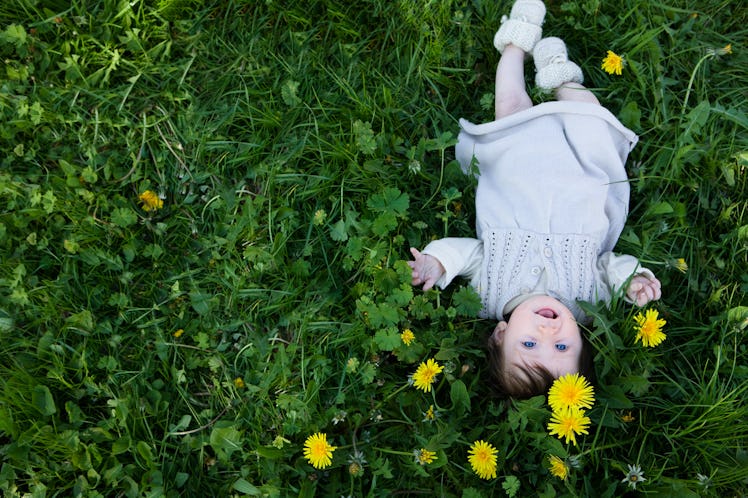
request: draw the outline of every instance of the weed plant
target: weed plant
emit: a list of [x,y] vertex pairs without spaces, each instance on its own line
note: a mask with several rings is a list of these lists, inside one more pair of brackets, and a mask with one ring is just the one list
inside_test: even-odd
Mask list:
[[[462,0],[100,0],[5,0],[0,9],[0,488],[7,497],[84,496],[586,496],[739,497],[748,495],[748,221],[747,10],[741,1],[549,0],[545,32],[564,38],[599,99],[642,138],[628,162],[632,190],[631,213],[617,250],[636,255],[663,280],[664,298],[652,306],[666,322],[667,341],[653,349],[634,342],[634,308],[618,299],[608,307],[589,304],[597,376],[591,430],[574,445],[548,435],[549,409],[543,396],[513,403],[492,399],[483,343],[494,324],[475,318],[480,302],[464,282],[445,292],[411,289],[407,249],[444,236],[473,235],[473,184],[460,170],[453,157],[458,116],[481,122],[491,120],[496,53],[490,41],[510,1]],[[498,450],[497,478],[484,480],[473,472],[467,458],[471,443],[483,439]],[[330,467],[315,469],[303,456],[304,441],[317,432],[335,447]],[[408,382],[418,365],[432,357],[444,368],[426,394]],[[627,63],[619,77],[601,71],[607,49],[623,55]],[[563,481],[549,472],[550,454],[564,460],[569,476]],[[630,466],[639,466],[644,479],[625,483]],[[416,458],[422,449],[433,453],[430,464]],[[416,337],[408,346],[400,337],[406,328]]]

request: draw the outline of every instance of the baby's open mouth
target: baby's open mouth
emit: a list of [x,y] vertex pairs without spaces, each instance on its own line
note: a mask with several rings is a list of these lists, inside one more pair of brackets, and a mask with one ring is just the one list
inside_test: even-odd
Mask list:
[[552,319],[554,319],[558,317],[557,313],[549,308],[544,308],[537,311],[535,313],[545,318]]

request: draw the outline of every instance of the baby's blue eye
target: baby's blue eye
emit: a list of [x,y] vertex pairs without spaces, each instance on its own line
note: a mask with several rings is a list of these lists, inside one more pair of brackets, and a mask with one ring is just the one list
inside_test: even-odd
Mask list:
[[528,348],[532,348],[537,344],[533,341],[525,341],[522,343],[524,347]]
[[557,350],[561,351],[565,351],[567,348],[568,347],[564,344],[556,344],[555,346]]

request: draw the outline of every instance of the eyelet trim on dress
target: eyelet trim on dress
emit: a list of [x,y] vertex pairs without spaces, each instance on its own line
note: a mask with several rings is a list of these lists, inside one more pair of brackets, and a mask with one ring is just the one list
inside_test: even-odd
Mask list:
[[484,257],[481,294],[483,306],[481,317],[501,318],[505,304],[539,282],[531,270],[536,267],[545,269],[547,291],[566,305],[579,321],[586,318],[577,301],[595,302],[609,297],[601,280],[596,267],[599,244],[586,235],[574,234],[539,234],[531,231],[516,229],[486,229],[483,234],[484,244]]

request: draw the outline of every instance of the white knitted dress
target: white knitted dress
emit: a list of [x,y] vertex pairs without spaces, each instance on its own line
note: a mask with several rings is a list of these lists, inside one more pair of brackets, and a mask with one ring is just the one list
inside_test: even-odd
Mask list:
[[629,191],[624,163],[639,138],[604,107],[586,103],[559,101],[544,103],[492,122],[477,125],[461,119],[456,155],[466,173],[473,157],[477,160],[479,172],[476,200],[477,239],[444,239],[430,243],[423,252],[439,259],[447,271],[437,285],[444,287],[457,275],[469,277],[484,301],[482,316],[499,318],[506,312],[505,305],[520,295],[543,292],[560,299],[581,320],[584,316],[575,301],[609,300],[610,292],[638,269],[638,261],[629,256],[609,267],[610,256],[601,264],[600,257],[612,250],[623,228],[627,216]]

